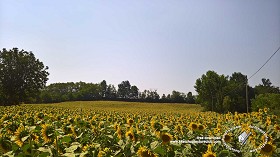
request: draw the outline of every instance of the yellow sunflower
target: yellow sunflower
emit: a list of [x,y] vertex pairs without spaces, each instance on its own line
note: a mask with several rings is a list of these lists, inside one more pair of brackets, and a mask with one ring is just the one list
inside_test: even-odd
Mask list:
[[216,157],[216,153],[212,152],[212,145],[210,144],[208,144],[208,148],[206,152],[201,156],[204,157]]
[[36,142],[37,143],[39,143],[39,136],[35,135],[37,134],[32,133],[31,136],[32,140]]
[[224,141],[226,142],[230,142],[232,138],[231,137],[230,135],[226,134],[224,137]]
[[117,131],[116,132],[119,139],[123,138],[122,137],[122,132],[121,127],[118,127]]
[[207,151],[204,155],[203,153],[203,157],[216,157],[216,154],[211,151],[209,152]]
[[268,112],[268,108],[264,108],[263,110],[266,114]]
[[276,148],[270,141],[269,143],[268,143],[262,148],[261,148],[260,152],[262,155],[271,156],[272,154]]
[[162,133],[161,136],[161,138],[163,142],[161,143],[165,144],[169,143],[172,139],[172,135],[168,133]]
[[266,123],[267,126],[271,125],[271,118],[269,117],[267,117],[266,122]]
[[114,125],[115,126],[113,126],[116,131],[117,131],[117,130],[119,126],[116,122]]
[[205,126],[201,124],[198,125],[198,130],[201,131],[203,131],[205,128]]
[[196,124],[197,123],[191,122],[189,126],[190,129],[193,130],[197,130],[198,129],[198,125]]
[[47,124],[43,124],[42,127],[41,133],[43,140],[47,143],[49,143],[53,140],[54,136],[54,130],[51,126]]
[[127,122],[127,124],[131,126],[134,122],[134,120],[132,119],[128,119]]
[[151,123],[152,128],[156,131],[160,131],[163,127],[163,126],[160,122],[152,120]]
[[138,156],[141,157],[156,157],[156,155],[151,152],[146,146],[142,146],[138,149],[137,154]]
[[280,126],[276,124],[275,123],[274,128],[276,132],[280,131]]
[[24,145],[23,137],[25,137],[29,134],[28,133],[25,129],[24,126],[20,126],[20,128],[19,126],[15,133],[15,143],[20,147],[22,147],[23,143]]
[[99,151],[97,157],[105,157],[106,156],[106,152],[102,151]]
[[134,140],[135,137],[133,131],[130,130],[126,132],[126,138],[127,136],[130,140]]
[[263,135],[261,138],[264,143],[267,139],[267,142],[273,142],[273,139],[271,135],[265,135],[267,136]]

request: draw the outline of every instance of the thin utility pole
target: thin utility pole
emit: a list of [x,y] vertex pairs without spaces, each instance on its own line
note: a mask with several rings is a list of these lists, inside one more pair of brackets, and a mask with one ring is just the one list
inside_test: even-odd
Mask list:
[[246,103],[247,109],[247,113],[249,113],[249,109],[248,98],[248,80],[246,75],[247,82],[246,80]]

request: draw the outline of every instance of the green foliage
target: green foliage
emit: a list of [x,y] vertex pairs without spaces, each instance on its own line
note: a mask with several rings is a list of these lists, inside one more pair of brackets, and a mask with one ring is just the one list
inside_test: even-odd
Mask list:
[[196,90],[199,95],[198,96],[199,101],[203,104],[206,110],[210,110],[220,112],[224,111],[223,104],[222,104],[225,94],[225,92],[224,92],[228,83],[228,78],[223,75],[218,75],[216,72],[212,71],[208,71],[207,73],[202,75],[202,77],[196,80],[196,85],[194,86]]
[[[224,113],[229,112],[227,111],[233,112],[237,111],[238,112],[246,112],[246,87],[247,77],[240,73],[233,73],[231,77],[220,75],[213,71],[208,71],[207,73],[202,75],[202,77],[196,80],[195,88],[198,93],[197,101],[201,103],[204,106],[205,110],[209,110]],[[254,93],[252,88],[248,86],[249,100],[254,97]],[[250,101],[249,104],[250,106]]]
[[262,84],[260,84],[256,86],[255,87],[255,91],[256,95],[268,93],[278,93],[279,95],[280,91],[279,87],[276,87],[272,86],[272,84],[269,79],[267,79],[263,78],[262,80]]
[[70,82],[66,83],[57,83],[51,84],[41,91],[41,101],[45,103],[56,102],[71,101],[84,100],[82,101],[89,100],[98,100],[102,98],[102,89],[100,85],[98,84],[88,83],[82,82],[72,83],[74,82]]
[[122,81],[118,86],[118,96],[121,98],[127,99],[130,98],[131,89],[131,85],[129,81],[128,80],[126,81]]
[[270,109],[270,112],[274,113],[276,115],[280,115],[280,107],[279,109],[280,101],[280,94],[270,93],[266,93],[268,94],[262,94],[258,95],[256,99],[252,101],[252,110],[254,111],[258,111],[259,109],[268,108]]
[[44,88],[47,81],[49,73],[47,72],[48,66],[45,67],[43,63],[38,60],[32,52],[28,52],[23,50],[18,50],[16,47],[10,50],[6,50],[5,47],[0,53],[0,104],[5,105],[14,105],[19,104],[23,102],[29,102],[34,100],[38,95],[40,89]]

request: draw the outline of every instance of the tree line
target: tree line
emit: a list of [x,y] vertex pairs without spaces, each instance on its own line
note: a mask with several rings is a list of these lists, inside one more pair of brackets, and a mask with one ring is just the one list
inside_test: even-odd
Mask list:
[[[248,85],[248,81],[247,76],[239,72],[235,72],[230,76],[220,75],[213,71],[208,71],[196,80],[195,86],[194,86],[198,94],[197,103],[201,104],[205,109],[205,110],[219,112],[219,113],[234,112],[247,112],[247,102],[246,96],[248,96],[248,107],[249,111],[255,111],[259,109],[257,108],[269,107],[273,110],[278,109],[280,104],[280,92],[279,87],[273,86],[269,79],[263,78],[262,80],[262,84],[256,85],[254,88]],[[271,94],[276,99],[267,99],[267,97],[272,97]],[[261,98],[268,101],[259,102]]]
[[280,92],[279,87],[273,86],[269,79],[263,78],[262,83],[254,87],[249,86],[247,76],[239,72],[235,72],[230,76],[221,75],[213,71],[208,71],[196,80],[194,87],[197,93],[196,97],[190,92],[186,94],[175,90],[170,94],[160,96],[156,90],[145,90],[141,92],[136,85],[131,85],[128,80],[121,82],[116,88],[113,84],[109,84],[104,80],[99,83],[72,82],[62,83],[55,83],[45,86],[48,79],[48,67],[43,64],[33,53],[15,48],[8,50],[4,48],[0,51],[0,105],[16,105],[22,103],[50,103],[68,101],[114,100],[131,101],[160,102],[183,103],[197,103],[202,105],[206,111],[213,111],[221,113],[230,112],[247,112],[247,99],[249,111],[255,111],[260,108],[269,107],[274,112],[280,114]]
[[167,97],[164,93],[161,97],[156,90],[145,90],[141,92],[136,85],[131,85],[128,80],[122,82],[118,84],[118,88],[111,84],[107,84],[106,80],[101,81],[103,82],[97,83],[74,82],[60,83],[54,83],[49,85],[42,89],[40,95],[36,98],[36,103],[49,103],[69,101],[81,101],[104,100],[116,100],[127,101],[150,102],[163,102],[186,103],[195,103],[195,98],[190,91],[187,95],[183,93],[177,91],[173,91],[172,94],[168,94]]

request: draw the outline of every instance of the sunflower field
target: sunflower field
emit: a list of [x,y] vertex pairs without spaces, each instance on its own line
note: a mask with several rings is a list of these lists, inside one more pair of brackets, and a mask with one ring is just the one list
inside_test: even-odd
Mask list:
[[[41,104],[0,107],[0,156],[37,157],[55,156],[108,157],[115,156],[120,157],[141,156],[139,157],[174,156],[205,157],[246,156],[258,157],[259,156],[280,156],[280,121],[278,116],[269,114],[269,109],[265,108],[255,112],[246,114],[235,113],[219,114],[211,112],[201,112],[202,108],[198,105],[178,104],[163,104],[120,102],[70,102],[55,104]],[[248,135],[243,141],[239,141],[242,134]]]

